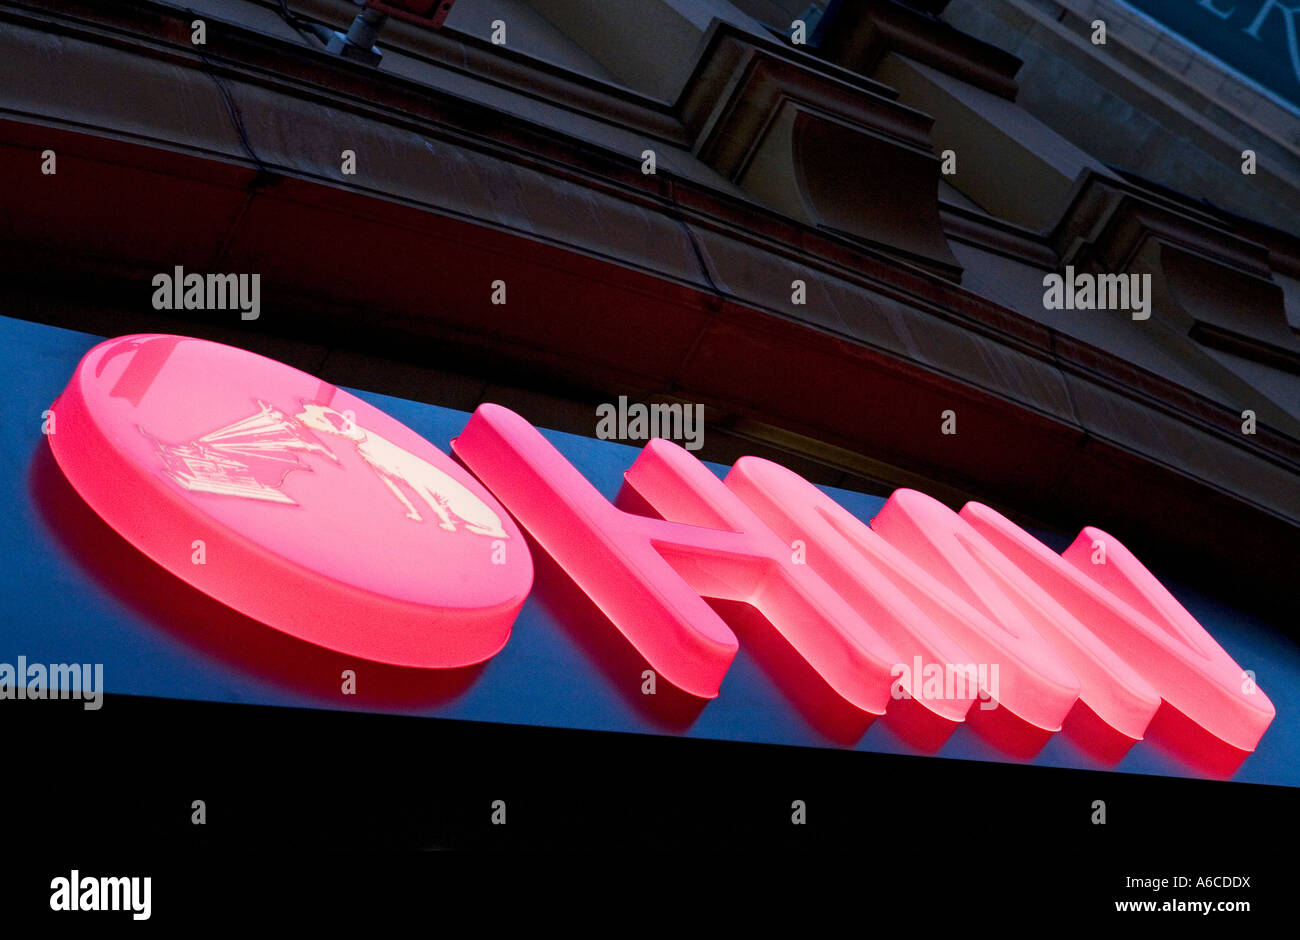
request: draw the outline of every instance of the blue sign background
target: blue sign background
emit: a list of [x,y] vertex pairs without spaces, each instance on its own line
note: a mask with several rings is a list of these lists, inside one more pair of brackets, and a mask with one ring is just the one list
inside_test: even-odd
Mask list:
[[1122,1],[1136,9],[1296,107],[1300,109],[1300,3],[1291,0],[1135,0]]
[[[0,317],[0,506],[7,524],[0,528],[0,663],[103,663],[107,692],[128,695],[423,715],[442,718],[814,746],[1182,776],[1216,776],[1235,780],[1300,786],[1300,647],[1269,624],[1235,611],[1158,570],[1154,571],[1243,668],[1253,669],[1279,712],[1255,754],[1225,769],[1176,747],[1177,722],[1160,718],[1162,732],[1125,750],[1095,741],[1073,712],[1065,732],[1030,740],[999,726],[999,709],[977,715],[945,737],[901,708],[867,725],[783,653],[776,631],[744,605],[718,605],[741,639],[741,648],[715,700],[703,704],[660,684],[659,695],[641,695],[643,661],[558,568],[534,545],[537,583],[503,651],[481,667],[440,674],[360,663],[295,640],[230,611],[156,567],[109,529],[79,500],[54,463],[40,429],[42,412],[56,399],[80,359],[101,337]],[[611,500],[637,448],[547,430],[546,437]],[[462,412],[356,390],[358,394],[445,449],[470,417]],[[877,497],[828,488],[827,492],[863,520],[870,520],[885,502]],[[340,674],[345,668],[357,671],[357,695],[341,695]],[[1058,533],[1035,533],[1059,551],[1071,539]]]

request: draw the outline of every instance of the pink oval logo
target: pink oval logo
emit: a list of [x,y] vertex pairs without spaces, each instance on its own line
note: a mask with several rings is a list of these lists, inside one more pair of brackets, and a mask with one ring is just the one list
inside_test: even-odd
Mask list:
[[56,460],[75,489],[106,522],[159,565],[228,606],[292,636],[347,655],[400,666],[443,668],[479,663],[502,649],[533,581],[532,559],[518,527],[488,491],[444,452],[390,416],[345,391],[281,363],[228,346],[185,336],[129,335],[104,342],[87,352],[55,406],[55,433],[48,436]]

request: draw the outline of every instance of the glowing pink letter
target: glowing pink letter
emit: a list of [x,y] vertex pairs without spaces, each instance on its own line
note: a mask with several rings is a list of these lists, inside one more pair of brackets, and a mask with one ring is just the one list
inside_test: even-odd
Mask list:
[[1080,679],[1079,697],[1108,725],[1135,739],[1139,740],[1160,704],[1159,696],[1149,682],[1097,637],[1081,621],[1005,557],[961,517],[929,496],[902,488],[894,493],[871,527],[935,575],[946,579],[958,594],[1003,628],[1024,637],[1043,638],[1066,662]]
[[[1001,677],[996,699],[1013,714],[1045,730],[1057,731],[1079,694],[1079,683],[1066,664],[1030,629],[1007,630],[949,588],[809,482],[788,469],[760,458],[746,457],[736,462],[725,482],[783,538],[806,540],[808,549],[807,563],[861,611],[869,623],[900,650],[938,664],[998,664]],[[912,695],[938,714],[958,721],[970,703],[947,703],[930,701],[913,691]],[[960,704],[961,712],[955,715],[941,707]]]
[[1165,701],[1215,736],[1241,750],[1252,751],[1276,714],[1274,707],[1264,692],[1245,680],[1244,672],[1208,633],[1117,539],[1098,529],[1085,526],[1071,546],[1059,556],[989,507],[971,502],[963,508],[961,516],[1132,666],[1140,671]]
[[655,519],[624,512],[613,506],[524,418],[500,406],[485,404],[478,408],[452,448],[660,674],[690,694],[712,699],[739,646],[733,633],[699,595],[749,602],[759,609],[837,693],[863,711],[881,715],[889,699],[891,665],[900,661],[897,652],[871,629],[840,595],[805,565],[794,564],[791,549],[694,457],[675,444],[652,439],[627,474],[627,482],[665,518]]

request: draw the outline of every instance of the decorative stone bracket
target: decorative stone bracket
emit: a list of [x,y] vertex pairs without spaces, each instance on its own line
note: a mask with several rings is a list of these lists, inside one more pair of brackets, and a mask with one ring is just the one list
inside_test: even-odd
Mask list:
[[895,91],[879,83],[715,20],[703,43],[703,52],[678,101],[679,112],[694,141],[694,151],[701,160],[773,208],[801,220],[850,237],[956,282],[962,270],[949,248],[942,229],[938,201],[939,165],[930,136],[931,118],[897,102]]
[[1271,274],[1268,248],[1232,230],[1230,221],[1203,207],[1130,181],[1089,172],[1081,178],[1075,197],[1052,236],[1063,263],[1109,273],[1146,271],[1152,274],[1158,301],[1163,293],[1165,317],[1184,317],[1186,329],[1209,327],[1235,333],[1261,344],[1280,344],[1300,352],[1300,343],[1287,323],[1283,291]]
[[893,52],[922,63],[1008,100],[1015,100],[1019,89],[1015,77],[1022,63],[1016,56],[962,32],[937,16],[947,4],[947,0],[911,1],[907,4],[891,0],[844,0],[831,5],[819,28],[825,36],[817,51],[819,55],[847,69],[863,74],[871,74],[886,54]]
[[[1300,375],[1300,337],[1287,320],[1283,287],[1272,277],[1269,248],[1232,229],[1231,220],[1191,202],[1129,180],[1088,173],[1081,178],[1074,200],[1053,234],[1063,264],[1096,274],[1111,273],[1151,274],[1152,315],[1166,331],[1200,347],[1217,350],[1276,369]],[[1206,354],[1201,365],[1224,390],[1246,402],[1268,397],[1234,370]],[[1294,416],[1280,409],[1267,415],[1271,424],[1294,435],[1297,426]]]

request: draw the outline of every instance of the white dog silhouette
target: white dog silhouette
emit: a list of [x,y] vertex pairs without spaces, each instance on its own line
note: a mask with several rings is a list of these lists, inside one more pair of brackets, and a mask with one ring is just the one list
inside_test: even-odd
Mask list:
[[344,414],[330,407],[303,402],[303,412],[296,415],[296,419],[310,429],[346,439],[354,444],[360,457],[367,463],[407,510],[406,518],[422,523],[423,517],[402,490],[403,484],[427,504],[440,519],[440,528],[455,532],[458,518],[469,532],[501,538],[508,538],[496,513],[464,486],[442,470],[374,432],[357,425],[350,412]]

